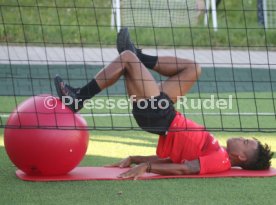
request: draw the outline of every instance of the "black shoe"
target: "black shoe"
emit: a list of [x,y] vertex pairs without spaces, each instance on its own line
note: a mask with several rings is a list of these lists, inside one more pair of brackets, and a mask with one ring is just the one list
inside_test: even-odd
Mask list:
[[137,53],[141,52],[141,50],[136,48],[130,38],[130,35],[127,27],[120,29],[120,31],[117,36],[117,49],[119,53],[121,53],[126,50],[130,50],[131,51],[137,55]]
[[62,78],[58,75],[55,76],[54,81],[57,93],[61,101],[74,112],[76,112],[82,108],[82,104],[78,103],[78,104],[75,103],[78,98],[77,91],[78,93],[79,89],[74,88],[69,85],[65,84]]

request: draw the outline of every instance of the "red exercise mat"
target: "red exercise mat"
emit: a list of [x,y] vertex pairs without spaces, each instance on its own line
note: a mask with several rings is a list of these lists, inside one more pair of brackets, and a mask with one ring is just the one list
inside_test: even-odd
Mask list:
[[[17,170],[16,173],[17,177],[23,180],[30,181],[71,181],[92,180],[121,180],[123,179],[116,177],[120,174],[128,170],[130,168],[123,168],[125,169],[110,167],[77,167],[67,174],[59,176],[29,176],[20,170]],[[179,175],[167,176],[149,173],[145,173],[142,177],[138,178],[142,180],[156,179],[179,178],[214,178],[237,177],[269,177],[276,176],[276,169],[272,168],[268,170],[258,171],[252,171],[244,170],[237,168],[232,168],[231,170],[224,172],[214,174],[194,175]]]

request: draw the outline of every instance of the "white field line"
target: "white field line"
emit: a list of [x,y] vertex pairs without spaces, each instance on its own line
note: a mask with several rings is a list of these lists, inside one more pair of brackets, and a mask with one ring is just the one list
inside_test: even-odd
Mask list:
[[[187,117],[187,115],[192,116],[221,116],[219,115],[224,116],[276,116],[276,113],[272,112],[261,112],[257,113],[251,112],[244,112],[240,113],[234,112],[225,112],[220,113],[216,112],[217,113],[209,112],[208,113],[204,112],[201,113],[199,112],[195,113],[184,113]],[[80,114],[84,117],[106,117],[110,116],[119,117],[125,117],[134,116],[130,113],[102,113],[94,114],[90,113],[88,114]],[[7,114],[0,114],[0,117],[3,118],[7,118],[10,116]]]

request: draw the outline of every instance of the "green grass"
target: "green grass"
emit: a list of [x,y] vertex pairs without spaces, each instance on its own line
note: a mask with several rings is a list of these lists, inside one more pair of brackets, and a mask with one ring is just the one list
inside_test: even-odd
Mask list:
[[[256,92],[255,94],[248,92],[239,92],[235,93],[198,93],[188,94],[186,106],[180,103],[175,106],[181,112],[186,114],[186,116],[205,126],[208,130],[243,131],[263,131],[276,130],[276,120],[272,113],[275,113],[275,109],[276,102],[271,93],[267,92]],[[107,117],[97,116],[95,117],[88,117],[86,118],[91,129],[116,129],[121,128],[129,130],[132,128],[138,128],[134,118],[126,116],[115,117],[105,116]],[[115,96],[107,98],[106,96],[100,96],[92,99],[94,105],[94,109],[90,109],[91,107],[82,110],[82,113],[87,114],[127,114],[131,111],[130,107],[126,107],[126,109],[109,109],[105,108],[97,109],[95,102],[100,99],[106,105],[108,100],[114,100],[114,102],[118,102],[120,100],[127,100],[126,96]],[[3,105],[0,109],[0,113],[9,114],[16,106],[16,105],[23,101],[26,97],[2,97],[0,99],[0,104]],[[214,102],[214,109],[207,109],[213,105],[209,102],[206,109],[204,107],[204,100],[209,100],[213,95],[215,103],[219,99],[225,100],[229,107],[225,109],[221,109],[217,108]],[[2,118],[2,127],[5,123],[7,118]],[[271,114],[267,116],[261,115],[266,113]],[[229,101],[229,96],[233,99]]]
[[[111,1],[91,0],[60,0],[56,1],[52,0],[46,1],[38,0],[38,8],[35,0],[0,0],[1,9],[0,28],[0,42],[5,43],[25,43],[38,45],[51,44],[79,45],[96,47],[101,46],[113,46],[116,39],[116,31],[110,29]],[[205,48],[214,47],[226,48],[233,47],[246,48],[249,46],[258,49],[264,49],[268,46],[273,48],[276,44],[275,33],[275,29],[266,30],[258,25],[257,16],[257,0],[249,1],[225,1],[218,9],[218,18],[219,32],[214,32],[211,24],[207,27],[203,27],[203,16],[197,25],[191,27],[167,28],[137,28],[131,31],[132,36],[136,43],[143,46],[180,47],[198,47]]]
[[[3,129],[0,129],[0,158],[1,164],[0,187],[1,193],[0,204],[67,204],[170,204],[251,204],[274,204],[276,199],[274,192],[276,185],[276,178],[249,178],[203,179],[176,179],[144,181],[94,181],[35,183],[22,181],[16,178],[15,173],[16,168],[13,166],[5,152],[3,138]],[[119,160],[130,155],[150,155],[155,154],[155,149],[157,142],[157,136],[140,131],[103,131],[91,130],[89,146],[87,153],[80,166],[102,166]],[[236,133],[214,132],[221,145],[225,145],[226,138],[236,136],[255,137],[271,146],[272,150],[276,152],[276,137],[275,133]],[[1,113],[5,112],[10,113],[16,105],[15,98],[18,103],[25,99],[24,97],[0,97]],[[271,106],[272,102],[265,102],[267,98],[271,97],[271,93],[255,93],[264,100],[259,104],[259,111],[273,111]],[[254,106],[254,102],[239,104],[241,111],[255,111]],[[115,126],[121,126],[122,125],[129,126],[129,122],[119,117],[114,118]],[[220,126],[218,118],[210,117],[205,117],[209,124],[215,126]],[[110,117],[96,119],[98,125],[102,125],[109,126]],[[263,118],[264,122],[275,128],[275,118]],[[232,117],[232,122],[229,118],[228,125],[237,126],[238,117]],[[237,93],[239,98],[246,98],[251,97],[252,93]],[[247,118],[248,125],[255,126],[256,119],[253,117]],[[190,116],[199,123],[202,117],[196,116]],[[189,99],[196,98],[198,94],[189,94]],[[273,166],[276,166],[276,160],[274,157],[272,161]],[[229,94],[221,93],[220,98],[227,96]],[[100,113],[108,113],[110,110],[101,110]],[[88,118],[87,118],[89,125],[94,123]],[[206,94],[200,97],[207,97],[211,94]],[[114,110],[115,113],[123,112],[119,110]],[[232,112],[237,111],[235,106]]]
[[[0,187],[1,193],[0,204],[67,204],[155,204],[226,204],[274,204],[276,199],[274,192],[276,185],[276,178],[241,178],[219,179],[177,179],[142,181],[91,181],[69,182],[51,182],[47,183],[27,182],[22,181],[16,178],[15,173],[16,169],[9,160],[5,152],[3,145],[3,134],[0,134],[0,154],[1,164]],[[85,157],[81,163],[81,166],[101,166],[118,160],[129,155],[147,155],[154,154],[157,137],[153,135],[142,132],[107,132],[91,131],[89,148]],[[234,135],[241,135],[249,137],[255,136],[261,140],[269,143],[274,151],[276,150],[276,139],[274,134],[249,134],[238,133],[230,134],[217,133],[217,137],[222,145],[224,144],[227,137]],[[274,157],[272,165],[276,166],[276,162]]]

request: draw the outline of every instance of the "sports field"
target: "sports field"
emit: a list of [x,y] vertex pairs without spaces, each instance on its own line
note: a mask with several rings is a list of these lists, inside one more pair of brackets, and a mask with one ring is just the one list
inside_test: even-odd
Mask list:
[[[262,203],[267,204],[274,204],[275,198],[274,193],[276,178],[241,178],[219,179],[176,179],[144,181],[93,181],[36,183],[20,181],[15,175],[15,168],[9,160],[5,152],[3,141],[3,129],[0,129],[0,148],[1,168],[0,183],[1,196],[0,203],[3,204],[184,204],[258,204]],[[80,166],[102,166],[119,160],[130,155],[150,155],[155,154],[155,148],[157,141],[157,136],[141,131],[101,131],[91,130],[89,146],[87,153]],[[228,137],[235,136],[255,137],[262,141],[270,144],[274,152],[276,149],[276,137],[275,133],[263,133],[254,131],[249,133],[241,132],[213,132],[223,146]],[[115,128],[121,126],[130,127],[130,117],[104,116],[91,117],[86,117],[89,126],[103,126],[110,129],[112,121]],[[221,116],[206,115],[204,118],[207,126],[211,129],[215,127],[218,128],[223,121],[225,126],[230,126],[233,128],[239,128],[239,123],[238,116]],[[275,116],[259,116],[260,128],[275,128]],[[1,110],[9,112],[13,109],[14,103],[13,97],[0,97]],[[254,116],[241,116],[242,124],[244,128],[248,127],[258,129],[256,118],[258,117]],[[267,104],[266,100],[260,101],[259,111],[268,113],[273,112],[271,102]],[[238,106],[241,112],[252,112],[256,109],[253,102]],[[199,123],[202,122],[202,115],[193,115],[198,112],[209,113],[209,110],[204,110],[190,112],[190,117]],[[126,111],[115,109],[111,113],[126,113]],[[225,110],[225,112],[236,113],[236,108],[232,110]],[[111,110],[102,110],[97,113],[109,113]],[[188,94],[189,99],[196,97],[195,94]],[[253,93],[241,93],[239,95],[248,96]],[[259,93],[259,95],[264,97],[269,95],[266,93]],[[115,97],[114,99],[123,99],[126,97]],[[276,167],[276,162],[273,158],[272,163]],[[133,126],[137,126],[132,118]],[[24,100],[22,96],[18,101]],[[3,123],[6,119],[2,117]],[[215,110],[212,112],[219,112]]]
[[[274,194],[276,178],[241,178],[219,179],[178,179],[143,181],[91,181],[69,182],[34,183],[21,181],[15,177],[15,168],[8,159],[3,146],[2,130],[1,128],[0,148],[1,168],[0,183],[1,196],[0,203],[3,204],[95,204],[195,204],[264,204],[274,204],[276,199]],[[130,131],[129,132],[111,131],[102,132],[96,131],[90,131],[90,143],[88,152],[80,166],[100,166],[111,163],[129,155],[146,155],[154,154],[157,137],[144,132]],[[275,134],[270,134],[254,133],[250,134],[240,133],[215,133],[221,143],[224,144],[227,137],[240,135],[250,137],[254,136],[261,140],[269,143],[275,152],[276,146]],[[275,160],[273,160],[273,165],[276,165]]]
[[[16,178],[15,173],[16,169],[9,160],[5,152],[3,141],[3,129],[0,129],[0,155],[1,163],[0,188],[2,192],[0,200],[0,204],[119,204],[242,204],[259,204],[265,202],[264,204],[274,204],[275,198],[274,193],[276,178],[242,178],[220,179],[177,179],[146,181],[94,181],[41,183],[23,182]],[[235,69],[223,68],[215,70],[211,68],[203,68],[203,73],[200,79],[188,95],[186,104],[177,104],[176,107],[188,117],[205,126],[212,131],[223,146],[228,137],[236,136],[255,137],[271,146],[273,151],[276,151],[276,134],[270,131],[276,130],[275,111],[275,92],[274,83],[269,82],[269,77],[274,76],[275,72],[270,69],[270,76],[267,69]],[[130,112],[128,106],[125,110],[117,108],[111,109],[103,108],[85,109],[80,113],[84,114],[90,129],[90,139],[88,152],[79,166],[102,166],[119,160],[130,155],[150,155],[155,154],[155,149],[158,137],[139,130],[132,116],[126,115]],[[27,65],[12,65],[12,71],[17,74],[16,92],[27,95],[32,92],[38,93],[51,93],[55,95],[51,81],[46,74],[50,70],[51,75],[57,72],[66,76],[66,67],[61,65],[57,66],[52,65],[48,71],[43,65],[32,65],[30,71]],[[10,112],[28,96],[8,96],[4,93],[14,93],[8,77],[0,82],[7,87],[1,91],[3,96],[0,97],[1,126],[3,127]],[[105,92],[92,100],[100,100],[104,102],[111,99],[115,101],[126,100],[126,96],[118,95],[125,92],[124,84],[121,79],[113,88],[108,90],[111,96],[107,97]],[[216,101],[220,99],[228,100],[232,98],[232,106],[225,109],[198,107],[204,103],[196,101],[210,99],[213,97]],[[69,77],[74,87],[83,83],[81,74],[82,66],[71,65],[69,72]],[[1,74],[9,77],[11,71],[9,66],[1,65]],[[89,70],[91,75],[98,70],[94,67]],[[275,157],[271,163],[276,166]],[[159,76],[154,75],[156,79],[160,80]]]
[[[16,178],[15,173],[16,168],[9,159],[5,151],[3,138],[6,121],[9,115],[18,104],[30,96],[45,93],[56,95],[52,79],[57,72],[74,86],[81,86],[105,64],[103,58],[97,59],[98,63],[85,62],[83,51],[87,48],[97,48],[101,53],[103,49],[115,48],[116,30],[110,28],[111,0],[0,0],[0,54],[6,54],[0,56],[0,205],[21,204],[31,205],[44,204],[72,205],[87,204],[116,204],[120,205],[145,204],[164,204],[211,205],[258,204],[271,205],[275,204],[276,177],[268,178],[179,179],[170,179],[141,181],[113,181],[37,182],[25,182]],[[242,1],[224,1],[218,8],[218,21],[219,29],[216,33],[212,28],[211,21],[209,26],[197,25],[192,27],[164,28],[141,28],[129,29],[134,42],[142,48],[159,49],[180,49],[229,51],[230,61],[222,62],[223,66],[214,62],[224,60],[224,56],[214,59],[213,51],[208,68],[204,66],[202,76],[189,93],[185,105],[176,104],[177,109],[191,119],[203,125],[213,133],[221,145],[225,145],[227,138],[241,136],[248,138],[254,137],[270,145],[272,150],[276,153],[276,69],[269,53],[275,51],[276,39],[276,29],[266,29],[257,23],[257,0],[244,0]],[[154,155],[158,136],[141,131],[133,118],[129,107],[123,110],[116,107],[112,109],[102,108],[85,109],[81,111],[88,123],[90,135],[89,147],[84,158],[79,166],[103,166],[117,161],[130,155]],[[107,101],[126,100],[124,82],[122,78],[118,83],[93,99]],[[258,62],[257,53],[248,56],[250,63],[234,65],[232,51],[249,52],[254,51],[263,52],[265,57],[264,61]],[[52,61],[47,55],[45,47],[55,49],[62,49],[61,61]],[[207,108],[203,106],[203,101],[212,99],[216,102],[225,99],[228,107],[222,109],[217,107],[209,109],[212,103],[207,103]],[[72,48],[83,52],[70,54],[77,56],[77,61],[72,64],[66,57],[66,52]],[[23,49],[18,52],[10,52],[3,47],[15,46]],[[45,53],[45,58],[37,53],[39,46]],[[155,78],[160,82],[165,79],[155,74]],[[271,164],[276,168],[275,155]],[[39,57],[34,61],[32,54]],[[25,46],[37,48],[28,50]],[[53,52],[51,56],[61,52]],[[203,15],[199,20],[203,22]],[[23,51],[23,55],[17,54]]]

